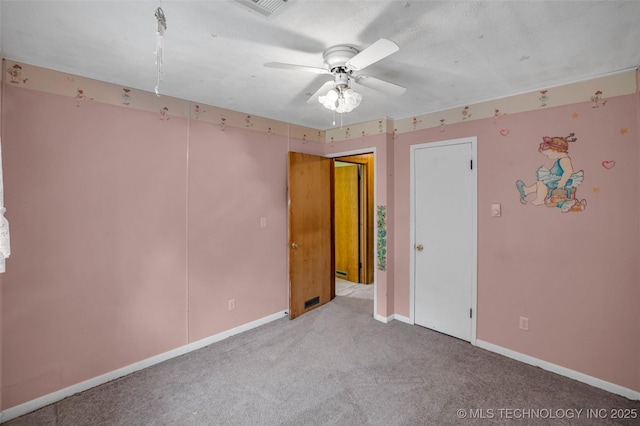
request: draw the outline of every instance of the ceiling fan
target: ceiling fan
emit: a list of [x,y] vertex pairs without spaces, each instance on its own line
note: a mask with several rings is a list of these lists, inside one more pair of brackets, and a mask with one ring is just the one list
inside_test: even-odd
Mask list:
[[362,97],[352,89],[352,84],[359,85],[391,95],[397,96],[403,94],[407,89],[399,85],[376,78],[360,74],[354,74],[394,53],[399,50],[398,45],[388,39],[381,38],[362,51],[348,45],[337,45],[326,50],[323,55],[325,66],[324,68],[275,62],[264,63],[265,67],[304,71],[319,74],[329,74],[334,76],[333,81],[328,81],[308,99],[306,103],[312,103],[316,98],[327,108],[341,113],[350,111],[359,105]]

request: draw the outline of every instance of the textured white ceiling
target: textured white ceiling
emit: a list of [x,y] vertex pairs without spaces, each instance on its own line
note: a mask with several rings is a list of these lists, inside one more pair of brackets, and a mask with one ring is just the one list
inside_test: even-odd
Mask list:
[[234,1],[145,0],[131,1],[24,1],[1,0],[1,47],[5,58],[152,92],[155,86],[155,9],[161,6],[167,19],[164,54],[164,75],[160,90],[166,95],[320,129],[332,128],[333,114],[318,104],[307,104],[306,99],[331,77],[298,71],[267,68],[262,65],[268,61],[323,67],[323,50],[338,44],[349,44],[361,50],[382,37],[395,41],[401,50],[360,73],[406,86],[407,92],[395,98],[362,87],[363,99],[360,107],[342,117],[345,125],[387,117],[398,119],[576,81],[640,65],[640,1],[346,1],[290,0],[284,9],[267,18]]

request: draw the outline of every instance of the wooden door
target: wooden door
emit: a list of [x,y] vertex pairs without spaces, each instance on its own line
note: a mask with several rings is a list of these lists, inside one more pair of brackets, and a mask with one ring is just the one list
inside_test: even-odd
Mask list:
[[334,208],[333,204],[334,186],[334,168],[333,159],[289,151],[288,172],[289,234],[289,265],[290,287],[289,318],[291,319],[328,302],[335,297],[334,260]]
[[472,329],[471,315],[474,272],[473,224],[474,214],[474,173],[472,167],[472,142],[420,148],[414,151],[414,216],[415,244],[414,297],[415,323],[467,341],[471,341]]
[[360,283],[360,267],[361,263],[360,242],[360,165],[336,162],[335,167],[335,250],[336,276],[351,282]]

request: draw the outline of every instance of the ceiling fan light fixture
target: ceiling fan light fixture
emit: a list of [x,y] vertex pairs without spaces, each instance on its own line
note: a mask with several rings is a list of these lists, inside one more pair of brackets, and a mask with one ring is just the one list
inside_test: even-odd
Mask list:
[[326,96],[328,100],[336,102],[335,101],[339,98],[339,94],[337,90],[335,89],[330,89]]
[[354,109],[360,105],[362,98],[362,96],[358,93],[353,92],[355,93],[350,97],[346,97],[345,95],[345,104],[349,106],[350,106],[351,109]]
[[324,107],[331,110],[335,110],[337,106],[337,102],[336,100],[332,100],[327,96],[319,96],[318,100]]
[[[350,112],[359,106],[362,100],[362,96],[350,88],[353,83],[392,95],[402,95],[407,88],[386,81],[360,74],[353,75],[354,71],[360,71],[372,64],[381,60],[399,50],[398,44],[386,39],[380,39],[361,51],[351,45],[337,45],[329,48],[323,53],[324,64],[322,68],[274,62],[265,63],[265,67],[305,71],[317,74],[330,74],[334,76],[334,82],[328,81],[308,99],[306,103],[312,103],[315,98],[326,108],[332,111],[340,113]],[[333,87],[326,93],[328,87]],[[248,0],[235,0],[239,1],[250,1]],[[261,0],[251,0],[256,2]]]
[[358,107],[361,103],[362,97],[361,95],[348,87],[346,89],[340,88],[335,88],[328,91],[326,96],[318,96],[318,101],[327,109],[341,113],[347,113]]

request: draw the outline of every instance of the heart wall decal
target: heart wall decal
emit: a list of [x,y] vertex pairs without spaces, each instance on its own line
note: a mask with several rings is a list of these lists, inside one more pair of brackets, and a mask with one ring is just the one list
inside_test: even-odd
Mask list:
[[606,160],[602,162],[602,166],[607,169],[611,169],[615,166],[616,162],[612,160],[610,161],[606,161]]
[[510,132],[509,129],[503,129],[499,131],[502,136],[506,136],[509,135]]

